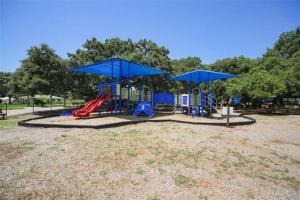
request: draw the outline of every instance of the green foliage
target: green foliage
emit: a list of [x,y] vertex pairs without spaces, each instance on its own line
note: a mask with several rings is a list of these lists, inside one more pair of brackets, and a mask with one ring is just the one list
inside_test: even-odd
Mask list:
[[[171,70],[170,60],[168,56],[169,51],[165,47],[160,47],[155,43],[149,40],[142,40],[135,42],[129,39],[127,40],[123,40],[116,38],[108,39],[103,43],[94,38],[87,40],[82,49],[78,49],[75,53],[68,54],[69,58],[68,66],[71,68],[95,62],[101,60],[113,57],[118,57],[146,65],[164,70]],[[72,74],[72,88],[71,90],[74,97],[88,99],[96,96],[97,88],[97,82],[102,81],[108,81],[109,79],[104,77],[81,74]],[[159,84],[169,78],[166,76],[154,76],[152,77],[145,77],[136,79],[134,84],[144,84],[149,86],[156,90],[167,90],[170,86],[168,83],[164,84]]]
[[106,77],[74,73],[67,71],[73,68],[113,57],[118,57],[153,67],[168,71],[169,73],[163,76],[155,76],[138,78],[134,79],[134,85],[144,85],[148,86],[156,91],[187,92],[187,84],[167,80],[170,76],[198,69],[204,69],[241,75],[239,79],[233,79],[225,81],[213,81],[212,88],[217,97],[221,97],[225,98],[235,96],[242,97],[242,99],[250,100],[260,98],[270,98],[296,96],[300,96],[300,26],[296,30],[284,33],[278,39],[273,48],[267,49],[266,53],[261,57],[256,59],[252,59],[242,56],[218,60],[214,63],[209,65],[204,65],[199,57],[189,57],[180,59],[172,60],[168,57],[169,51],[166,47],[159,46],[153,41],[144,39],[135,42],[130,39],[124,40],[117,38],[108,39],[103,42],[99,41],[95,38],[86,41],[81,48],[72,53],[68,53],[68,60],[62,60],[53,50],[44,44],[29,49],[27,58],[21,62],[21,67],[14,73],[0,73],[0,86],[1,96],[15,96],[24,95],[28,96],[38,94],[47,94],[61,96],[71,96],[74,98],[87,100],[93,98],[97,95],[97,83],[100,81],[104,82],[111,81]]
[[126,153],[128,157],[137,157],[139,155],[137,153],[132,151],[129,151]]
[[[277,92],[276,96],[296,96],[300,95],[299,91],[300,87],[300,26],[295,31],[291,31],[286,33],[283,33],[272,49],[268,49],[261,59],[258,60],[258,64],[257,69],[263,72],[263,70],[267,71],[269,75],[274,78],[268,78],[268,80],[273,79],[272,83],[274,87]],[[274,96],[273,94],[269,97]],[[281,90],[283,86],[283,91]]]
[[[184,73],[195,70],[202,69],[207,69],[207,66],[204,65],[199,57],[185,57],[187,58],[177,59],[171,61],[172,69],[170,72],[172,75],[176,75]],[[186,83],[174,82],[172,83],[172,87],[170,88],[171,92],[175,93],[182,92],[187,92],[188,90],[188,86]]]
[[180,186],[188,183],[188,181],[189,183],[191,179],[190,178],[185,176],[181,174],[176,174],[174,178],[175,184],[176,186]]
[[293,31],[282,33],[278,41],[275,43],[274,48],[275,51],[279,52],[282,58],[286,58],[287,59],[293,57],[294,54],[299,53],[300,45],[300,26],[298,27],[297,27],[295,31]]
[[243,79],[242,87],[243,87],[247,88],[243,90],[249,91],[248,92],[249,96],[253,97],[254,98],[274,98],[277,96],[281,95],[284,91],[285,87],[283,82],[282,82],[278,76],[275,76],[271,74],[266,71],[260,71],[255,71],[246,76],[244,80]]
[[40,99],[35,98],[33,101],[34,101],[34,105],[37,106],[41,106],[42,107],[48,102],[44,101],[46,100]]
[[171,64],[172,62],[173,71],[175,74],[179,74],[195,70],[200,69],[206,69],[206,66],[202,64],[201,59],[198,57],[189,57],[185,58],[172,60]]
[[300,86],[300,26],[294,31],[283,33],[275,44],[273,48],[267,50],[267,52],[260,58],[253,60],[244,57],[232,58],[228,58],[218,61],[210,66],[211,70],[226,72],[236,74],[240,74],[241,78],[237,79],[213,83],[213,89],[218,96],[224,95],[224,91],[226,91],[225,96],[238,96],[247,99],[270,98],[295,96],[299,96]]
[[223,60],[218,60],[214,63],[210,65],[209,66],[210,69],[214,71],[229,73],[239,75],[241,75],[242,78],[236,79],[232,79],[225,81],[214,81],[212,84],[212,89],[216,95],[216,96],[225,98],[235,96],[242,96],[246,94],[245,88],[242,87],[241,83],[243,83],[242,79],[244,75],[249,73],[252,69],[254,69],[257,64],[257,61],[241,56],[239,57],[229,58],[221,59]]
[[0,72],[0,97],[4,97],[9,95],[9,85],[8,85],[10,78],[11,80],[12,73],[6,72]]
[[65,91],[66,81],[66,69],[61,58],[51,49],[45,44],[30,48],[27,52],[28,57],[21,62],[21,66],[16,72],[13,76],[10,82],[11,91],[15,95],[30,95],[32,96],[39,93],[44,94],[48,94],[52,95],[63,94],[66,90]]
[[159,197],[158,199],[157,194],[155,194],[147,198],[147,200],[159,200]]
[[254,60],[247,58],[243,56],[239,56],[241,57],[227,58],[220,60],[218,60],[214,63],[210,65],[209,66],[210,69],[214,71],[229,73],[238,75],[242,74],[247,73],[256,66],[257,62]]

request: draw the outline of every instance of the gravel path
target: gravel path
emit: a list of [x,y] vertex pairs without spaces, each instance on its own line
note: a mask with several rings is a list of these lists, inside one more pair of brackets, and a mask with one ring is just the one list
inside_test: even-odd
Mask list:
[[299,199],[300,193],[300,116],[271,116],[254,115],[258,122],[252,125],[231,128],[172,123],[145,123],[101,130],[10,127],[1,129],[0,138],[0,197],[4,199],[181,199]]

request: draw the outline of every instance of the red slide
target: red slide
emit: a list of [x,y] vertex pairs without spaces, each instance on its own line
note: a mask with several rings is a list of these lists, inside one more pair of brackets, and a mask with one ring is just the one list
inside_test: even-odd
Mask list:
[[96,99],[92,100],[88,102],[81,108],[73,111],[72,113],[74,117],[88,117],[90,113],[94,112],[100,107],[108,100],[112,98],[112,95],[109,93],[105,93],[101,95]]

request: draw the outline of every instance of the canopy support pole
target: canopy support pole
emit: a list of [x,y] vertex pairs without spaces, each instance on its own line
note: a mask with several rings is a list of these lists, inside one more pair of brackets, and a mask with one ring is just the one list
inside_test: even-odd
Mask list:
[[154,93],[152,89],[150,94],[151,96],[151,104],[154,109],[154,98],[153,100]]
[[128,79],[128,83],[127,94],[128,92],[127,99],[127,112],[130,113],[130,109],[131,97],[131,84],[130,79]]
[[121,89],[122,85],[122,78],[120,78],[119,85],[120,83],[119,94],[120,94],[119,97],[119,113],[122,113],[122,87]]
[[115,79],[114,90],[114,95],[113,93],[114,101],[114,113],[117,113],[117,94],[116,96],[117,90],[117,85],[118,81],[117,83],[117,78]]
[[198,106],[199,104],[199,110],[201,107],[201,115],[203,118],[203,111],[202,98],[201,87],[201,83],[199,83],[198,88],[198,102],[199,100]]
[[[130,92],[131,94],[131,81],[129,77],[128,79],[128,86],[127,91],[128,95],[127,96],[127,112],[130,113],[131,96]],[[128,62],[128,75],[130,78],[130,62]]]
[[188,85],[188,98],[189,96],[188,101],[188,116],[190,116],[190,111],[191,113],[190,109],[190,105],[191,93],[191,84],[189,80]]
[[[116,77],[115,81],[113,93],[114,103],[114,113],[118,112],[117,111],[117,101],[116,97],[117,83],[117,79]],[[113,69],[113,62],[111,62],[111,66],[112,78],[114,78]]]
[[120,93],[119,100],[119,113],[122,113],[122,63],[123,62],[119,61],[120,66],[119,70],[121,71],[119,71],[120,75],[120,81],[119,79],[120,84],[119,95]]
[[138,101],[141,102],[142,100],[142,90],[140,86],[139,88],[139,92]]
[[212,118],[212,107],[211,109],[212,105],[210,92],[211,92],[211,90],[210,86],[211,88],[210,81],[208,81],[208,98],[209,108],[210,118]]

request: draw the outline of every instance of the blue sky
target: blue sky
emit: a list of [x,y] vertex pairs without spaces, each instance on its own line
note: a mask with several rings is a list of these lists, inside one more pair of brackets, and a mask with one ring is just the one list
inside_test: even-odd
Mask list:
[[1,71],[13,71],[20,66],[20,61],[26,57],[26,51],[29,47],[43,43],[48,43],[61,57],[66,58],[68,52],[73,52],[77,49],[89,38],[94,37],[102,41],[108,38],[117,37],[124,39],[131,38],[136,41],[140,39],[150,39],[170,50],[170,57],[174,59],[190,56],[197,56],[201,58],[202,62],[207,64],[223,58],[243,55],[253,58],[261,56],[278,38],[281,33],[295,29],[300,23],[300,1],[294,0],[270,1],[255,0],[250,1],[224,0],[212,1],[180,0],[135,0],[121,1],[108,0],[104,1],[88,0],[0,0],[1,5],[0,16],[0,65]]

